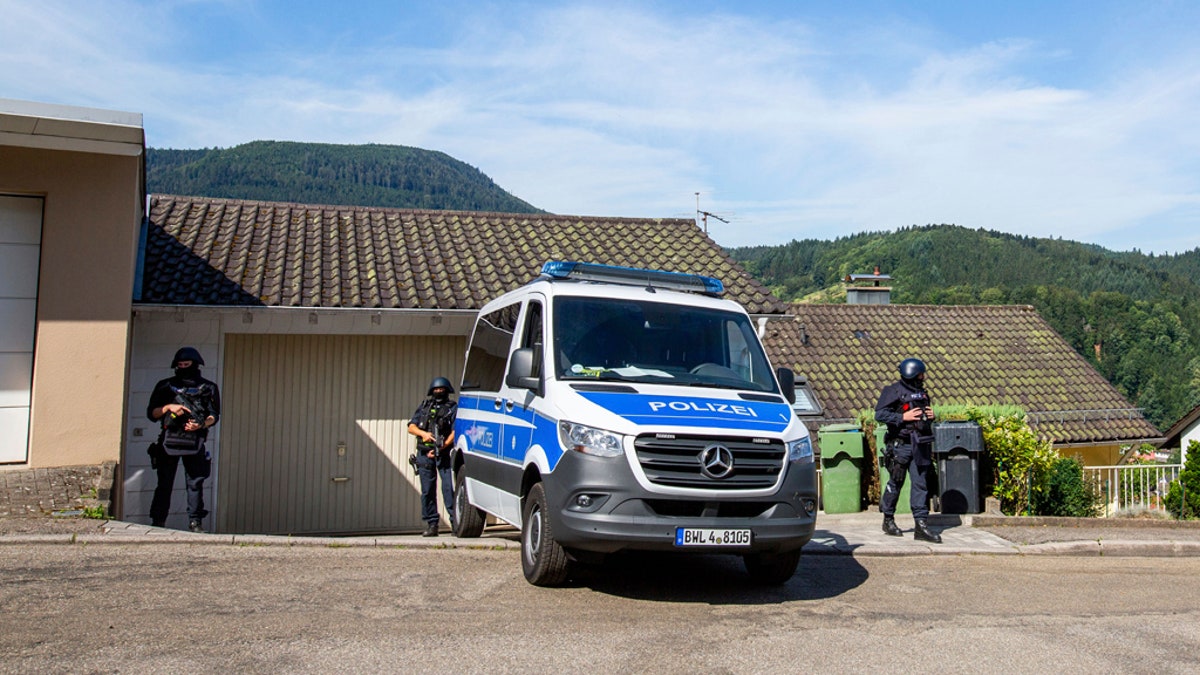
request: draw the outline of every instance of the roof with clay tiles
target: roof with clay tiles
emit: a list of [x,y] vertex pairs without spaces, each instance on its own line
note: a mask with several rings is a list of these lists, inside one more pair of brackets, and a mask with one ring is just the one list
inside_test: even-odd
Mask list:
[[928,366],[927,387],[936,404],[1013,404],[1023,407],[1040,436],[1059,444],[1150,440],[1161,434],[1030,306],[822,305],[791,304],[791,318],[770,320],[763,342],[775,365],[794,368],[798,376],[806,376],[824,410],[823,419],[845,421],[865,409],[872,409],[883,386],[898,379],[897,364],[906,357],[920,357]]
[[573,260],[703,274],[723,280],[728,298],[738,301],[753,314],[781,314],[787,307],[731,258],[690,219],[650,219],[421,210],[296,204],[163,195],[152,195],[139,302],[186,305],[448,309],[476,310],[494,296],[532,280],[546,260]]

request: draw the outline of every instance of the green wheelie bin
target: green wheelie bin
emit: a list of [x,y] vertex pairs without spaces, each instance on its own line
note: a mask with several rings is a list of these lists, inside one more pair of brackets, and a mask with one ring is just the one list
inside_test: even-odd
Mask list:
[[861,471],[864,454],[864,440],[861,428],[854,424],[831,424],[818,429],[818,443],[821,454],[821,466],[823,510],[827,513],[852,513],[862,511]]

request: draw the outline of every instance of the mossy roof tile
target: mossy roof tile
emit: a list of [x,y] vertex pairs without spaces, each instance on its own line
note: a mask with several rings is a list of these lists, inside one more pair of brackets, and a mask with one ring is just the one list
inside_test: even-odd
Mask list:
[[478,309],[490,298],[533,279],[547,259],[566,259],[698,273],[717,277],[726,284],[726,296],[741,303],[753,314],[782,314],[786,308],[688,219],[647,219],[435,211],[332,206],[152,195],[140,302],[169,304]]

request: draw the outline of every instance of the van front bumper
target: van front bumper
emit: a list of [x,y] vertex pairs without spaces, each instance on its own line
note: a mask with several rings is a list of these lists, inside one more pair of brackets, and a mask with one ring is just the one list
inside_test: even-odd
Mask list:
[[[695,495],[668,495],[645,489],[638,482],[624,457],[604,459],[570,452],[544,480],[552,531],[559,544],[568,549],[604,553],[626,550],[688,551],[698,553],[748,553],[793,551],[802,547],[813,537],[816,522],[817,494],[815,466],[811,463],[791,463],[780,487],[772,495],[749,497],[735,490],[714,497],[711,491]],[[678,546],[675,539],[679,528],[714,530],[750,530],[749,545]]]

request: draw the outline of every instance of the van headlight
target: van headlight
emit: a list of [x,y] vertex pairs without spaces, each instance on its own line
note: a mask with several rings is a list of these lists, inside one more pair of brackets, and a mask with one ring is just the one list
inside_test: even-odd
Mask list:
[[601,457],[615,457],[624,454],[623,437],[615,433],[567,421],[561,421],[558,426],[560,442],[565,449]]
[[813,455],[813,449],[810,438],[806,436],[802,438],[788,443],[788,461],[810,463],[814,462]]

